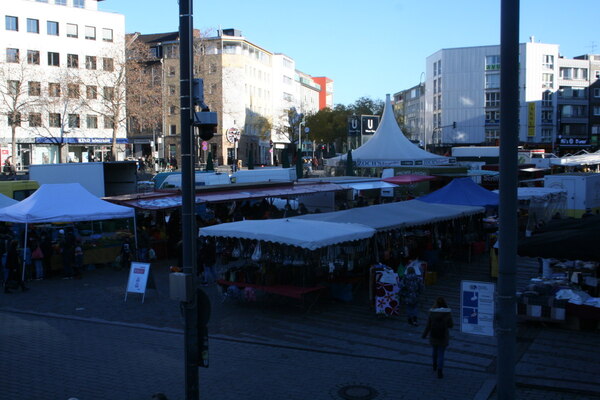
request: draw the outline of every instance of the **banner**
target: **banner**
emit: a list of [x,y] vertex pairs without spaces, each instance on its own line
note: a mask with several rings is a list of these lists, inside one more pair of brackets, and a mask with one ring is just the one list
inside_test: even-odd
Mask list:
[[489,336],[494,336],[495,296],[495,284],[486,282],[461,281],[461,305],[460,312],[461,332]]

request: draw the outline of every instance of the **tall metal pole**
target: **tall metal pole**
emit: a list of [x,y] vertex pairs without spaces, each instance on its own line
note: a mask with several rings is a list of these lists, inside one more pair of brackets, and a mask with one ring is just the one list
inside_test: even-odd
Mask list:
[[192,100],[193,70],[193,0],[179,0],[179,16],[180,24],[179,28],[180,42],[180,89],[181,127],[182,209],[181,217],[182,229],[182,261],[183,271],[188,277],[191,282],[190,294],[188,292],[188,300],[181,303],[184,312],[185,382],[185,400],[197,400],[199,396],[199,385],[198,356],[199,350],[198,323],[198,308],[196,290],[196,265],[195,261],[196,247],[196,227],[194,210],[195,194],[194,151],[193,118],[194,112]]
[[498,351],[497,388],[498,400],[515,399],[516,327],[516,252],[518,228],[517,221],[517,184],[518,162],[517,151],[519,140],[519,0],[501,0],[501,94],[500,111],[501,115],[500,132],[500,167],[499,250],[498,307],[497,321]]

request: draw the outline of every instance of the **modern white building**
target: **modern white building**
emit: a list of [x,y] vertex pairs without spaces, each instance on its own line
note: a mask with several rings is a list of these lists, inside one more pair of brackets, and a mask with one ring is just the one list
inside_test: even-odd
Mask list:
[[[426,58],[425,125],[426,143],[446,147],[460,145],[496,145],[500,137],[500,45],[443,49]],[[590,147],[590,84],[595,81],[589,57],[565,58],[560,55],[559,45],[539,43],[532,37],[530,42],[520,44],[519,77],[519,142],[546,147],[555,151],[555,145],[563,149]]]
[[[114,124],[114,120],[125,121],[125,106],[117,118],[109,118],[106,100],[124,95],[124,87],[119,87],[118,76],[122,73],[125,57],[124,51],[125,19],[123,15],[99,11],[97,0],[12,0],[1,2],[0,9],[4,22],[0,30],[0,90],[2,97],[0,103],[0,143],[3,159],[12,153],[11,119],[7,114],[18,102],[19,120],[16,129],[17,154],[14,160],[22,165],[59,162],[59,146],[60,142],[68,144],[68,155],[71,161],[87,161],[93,158],[104,159],[110,151],[113,135],[113,125],[117,126],[116,137],[121,149],[127,141],[125,123]],[[124,151],[118,153],[123,158]]]

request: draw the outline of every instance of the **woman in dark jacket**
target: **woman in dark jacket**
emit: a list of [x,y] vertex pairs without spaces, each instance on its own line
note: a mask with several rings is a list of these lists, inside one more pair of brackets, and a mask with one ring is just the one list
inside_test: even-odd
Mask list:
[[438,297],[429,312],[428,322],[422,336],[424,339],[429,335],[429,340],[432,347],[433,370],[437,372],[438,378],[443,378],[443,367],[445,350],[449,343],[449,328],[453,328],[453,323],[451,311],[443,297]]
[[8,281],[14,280],[23,292],[29,289],[26,287],[22,278],[22,267],[21,260],[19,256],[18,241],[13,239],[10,243],[7,253],[5,268],[7,268],[8,272],[7,282],[5,282],[4,291],[6,293],[11,293],[7,285]]

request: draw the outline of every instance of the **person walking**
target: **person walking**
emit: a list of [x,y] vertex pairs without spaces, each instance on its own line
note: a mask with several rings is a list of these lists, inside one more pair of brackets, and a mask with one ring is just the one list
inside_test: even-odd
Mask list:
[[44,271],[43,264],[44,254],[41,247],[39,242],[35,241],[32,247],[34,249],[31,255],[35,268],[35,279],[40,280],[44,278]]
[[399,279],[399,299],[401,303],[406,305],[406,308],[408,323],[414,326],[418,325],[417,321],[418,309],[417,311],[419,296],[423,290],[423,282],[421,276],[417,276],[413,267],[408,267],[405,274]]
[[14,280],[21,289],[24,292],[28,290],[23,280],[22,273],[22,266],[21,259],[19,255],[18,242],[17,240],[11,240],[7,253],[6,261],[5,266],[8,270],[8,276],[7,276],[4,288],[4,293],[11,293],[8,283],[13,280]]
[[445,351],[449,343],[449,328],[453,328],[453,323],[451,311],[443,297],[438,297],[429,312],[428,321],[421,338],[425,339],[429,334],[429,340],[432,347],[432,362],[433,370],[437,372],[437,378],[443,378],[443,371]]

